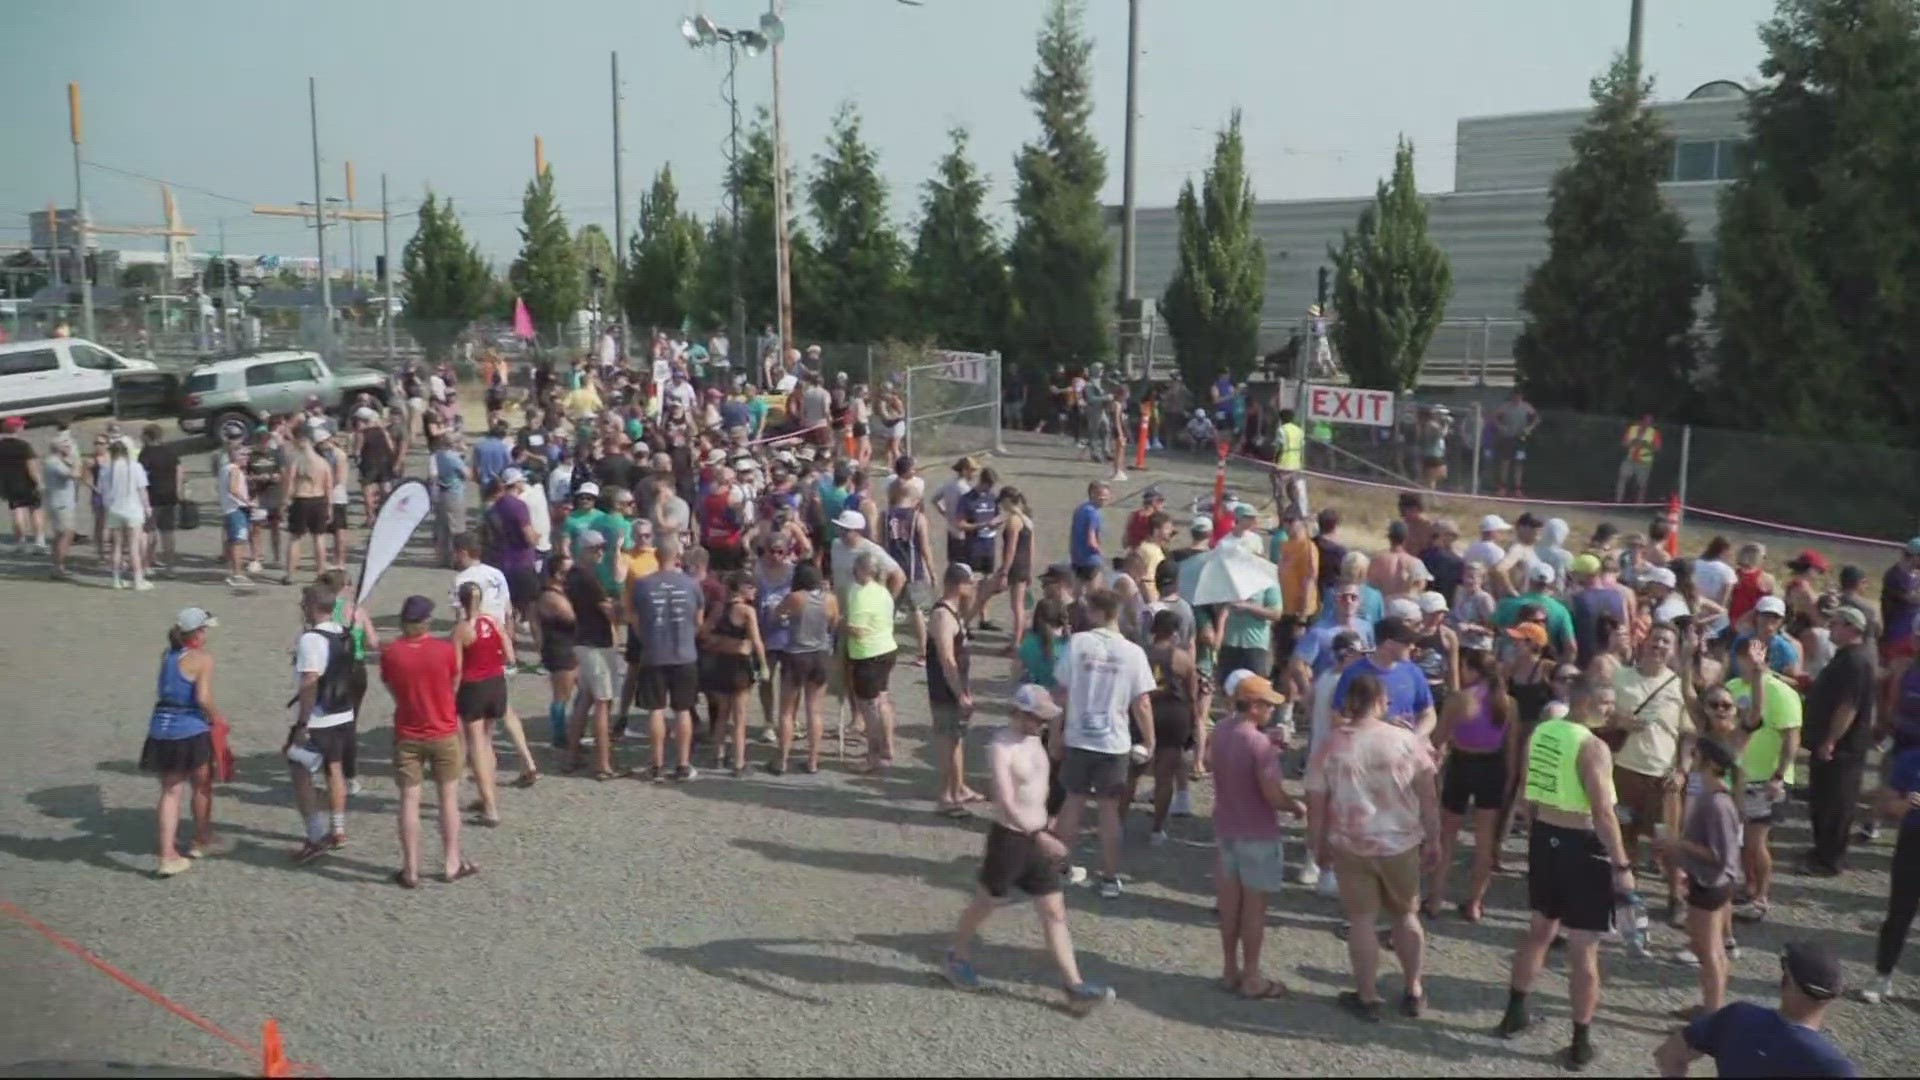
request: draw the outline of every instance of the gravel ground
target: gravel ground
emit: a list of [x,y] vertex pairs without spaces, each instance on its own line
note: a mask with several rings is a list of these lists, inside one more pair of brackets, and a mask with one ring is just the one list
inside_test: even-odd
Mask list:
[[[1565,1039],[1565,982],[1554,960],[1535,993],[1548,1022],[1513,1044],[1491,1038],[1525,901],[1519,877],[1499,878],[1484,924],[1444,920],[1432,927],[1428,1019],[1365,1025],[1335,1010],[1332,996],[1347,985],[1334,903],[1292,888],[1272,902],[1267,968],[1294,988],[1290,1001],[1249,1004],[1217,991],[1206,787],[1196,789],[1199,817],[1173,822],[1174,843],[1149,849],[1136,834],[1124,854],[1130,892],[1114,902],[1072,889],[1070,918],[1085,972],[1118,988],[1118,1004],[1081,1022],[1064,1015],[1029,911],[1015,906],[991,923],[976,957],[991,989],[967,996],[945,988],[932,971],[975,873],[984,823],[951,824],[933,815],[923,676],[903,666],[895,676],[904,754],[892,776],[868,781],[831,767],[819,777],[703,778],[685,787],[549,778],[532,791],[504,793],[504,828],[465,832],[480,877],[405,893],[385,881],[396,864],[383,691],[370,693],[361,744],[366,793],[350,801],[350,847],[305,869],[288,865],[298,828],[278,747],[284,731],[296,590],[272,586],[235,596],[220,581],[210,528],[184,535],[181,573],[151,594],[113,593],[84,558],[80,585],[46,582],[41,559],[0,556],[12,632],[1,638],[11,751],[0,759],[0,896],[223,1029],[251,1039],[269,1015],[281,1023],[290,1057],[335,1074],[629,1073],[770,1074],[1538,1074]],[[0,1012],[0,1066],[11,1072],[248,1071],[245,1056],[161,1011],[9,919],[0,919],[0,970],[10,1001]],[[235,849],[170,882],[152,879],[154,783],[135,768],[167,619],[190,602],[216,611],[217,693],[234,722],[240,777],[219,789],[216,816]],[[1733,993],[1770,1000],[1781,941],[1805,935],[1835,943],[1863,979],[1884,894],[1888,850],[1883,841],[1837,881],[1780,880],[1774,922],[1745,935]],[[1650,1074],[1650,1053],[1695,991],[1692,970],[1608,952],[1597,1071]],[[1041,558],[1060,557],[1068,511],[1095,470],[1055,442],[1023,441],[998,462],[1004,480],[1026,489],[1040,519]],[[1834,1014],[1836,1036],[1868,1073],[1906,1073],[1920,1046],[1910,1010],[1845,1003]],[[381,586],[375,606],[390,613],[408,592],[444,597],[450,575],[424,567],[418,546]],[[1006,661],[989,658],[975,666],[985,704],[975,746],[1004,713]],[[516,677],[511,696],[523,716],[543,715],[545,680]],[[1802,847],[1805,827],[1777,829],[1776,851]],[[1211,471],[1186,467],[1176,477],[1196,490]],[[1114,537],[1128,504],[1109,511]]]

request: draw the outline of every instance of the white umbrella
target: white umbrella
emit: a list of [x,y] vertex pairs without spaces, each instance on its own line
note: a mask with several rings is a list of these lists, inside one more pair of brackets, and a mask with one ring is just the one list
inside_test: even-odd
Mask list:
[[1247,551],[1237,543],[1223,543],[1206,553],[1189,559],[1180,567],[1179,586],[1181,595],[1195,606],[1231,603],[1250,599],[1270,587],[1278,587],[1277,567],[1272,563]]

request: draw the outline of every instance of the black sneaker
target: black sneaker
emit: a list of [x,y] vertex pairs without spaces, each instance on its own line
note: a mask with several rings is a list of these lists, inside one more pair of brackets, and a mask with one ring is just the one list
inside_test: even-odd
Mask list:
[[1339,1007],[1358,1019],[1371,1023],[1381,1022],[1383,1016],[1382,1002],[1366,1002],[1354,991],[1344,991],[1339,994],[1337,1001]]
[[1596,1052],[1591,1042],[1577,1042],[1569,1045],[1559,1056],[1561,1066],[1571,1071],[1583,1071],[1595,1058]]
[[677,782],[684,782],[694,780],[698,775],[698,770],[691,765],[676,767],[672,775],[672,781]]
[[1496,1036],[1503,1039],[1511,1039],[1526,1031],[1534,1022],[1534,1017],[1524,1008],[1516,1009],[1509,1007],[1494,1030]]
[[[645,773],[645,779],[651,782],[659,782],[663,779],[664,773],[663,768],[659,766],[650,766]],[[639,775],[636,771],[636,776]]]
[[741,779],[749,775],[749,767],[743,763],[735,766],[731,770],[731,776],[735,779]]

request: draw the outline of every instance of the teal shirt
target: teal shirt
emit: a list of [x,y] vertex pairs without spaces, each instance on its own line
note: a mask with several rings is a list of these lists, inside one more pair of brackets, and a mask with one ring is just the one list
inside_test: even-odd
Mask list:
[[632,520],[620,514],[601,512],[594,528],[608,539],[596,570],[602,585],[611,596],[618,593],[617,573],[619,553],[631,547]]
[[1018,653],[1024,672],[1024,682],[1050,688],[1055,686],[1055,664],[1066,647],[1066,640],[1062,638],[1053,643],[1053,659],[1049,660],[1042,656],[1041,632],[1030,631],[1023,638]]
[[769,407],[763,399],[757,395],[749,399],[748,406],[750,417],[750,438],[758,438],[764,426],[765,419],[769,412]]
[[[1225,647],[1248,649],[1267,649],[1271,647],[1272,624],[1264,617],[1238,610],[1231,610],[1227,615],[1221,644]],[[1264,607],[1278,609],[1281,605],[1281,592],[1277,586],[1269,586],[1249,601]]]
[[1506,597],[1497,603],[1493,618],[1496,628],[1504,630],[1514,625],[1519,619],[1521,607],[1535,604],[1545,610],[1549,640],[1558,648],[1564,648],[1575,641],[1573,620],[1568,609],[1557,597],[1538,592]]

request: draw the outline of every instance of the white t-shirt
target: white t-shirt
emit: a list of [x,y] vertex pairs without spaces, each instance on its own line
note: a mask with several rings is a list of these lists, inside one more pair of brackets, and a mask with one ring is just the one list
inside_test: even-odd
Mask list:
[[110,459],[100,472],[99,480],[105,511],[125,518],[144,518],[144,505],[140,494],[148,487],[148,473],[139,462],[130,457],[123,459]]
[[853,564],[861,553],[872,553],[877,560],[876,580],[884,584],[891,574],[904,572],[895,559],[880,545],[862,536],[854,545],[846,544],[844,535],[830,546],[830,579],[837,593],[843,598],[853,585]]
[[1132,746],[1128,715],[1134,700],[1155,690],[1156,684],[1144,650],[1112,629],[1103,627],[1073,635],[1055,666],[1055,681],[1068,689],[1068,703],[1063,727],[1065,747],[1107,754],[1127,754]]
[[[1721,560],[1700,559],[1693,564],[1692,578],[1700,597],[1714,602],[1725,608],[1728,603],[1731,591],[1738,577],[1733,567]],[[1703,623],[1703,629],[1710,634],[1721,632],[1727,626],[1727,618],[1723,615]]]
[[[316,630],[344,634],[344,629],[338,623],[328,620],[301,634],[296,643],[294,670],[294,687],[297,695],[304,674],[319,674],[325,671],[330,651],[328,639]],[[354,720],[354,713],[350,710],[334,713],[321,713],[316,709],[309,718],[307,726],[309,730],[334,727]],[[347,647],[343,639],[341,647]]]
[[460,587],[469,582],[475,583],[480,589],[480,612],[494,618],[503,626],[508,625],[507,620],[510,603],[509,586],[504,574],[496,568],[484,563],[476,562],[457,574],[450,592],[450,598],[453,605],[458,608]]
[[535,550],[545,554],[551,551],[551,540],[552,518],[546,490],[538,484],[528,483],[519,495],[529,512],[531,526],[535,535]]
[[1471,543],[1466,549],[1463,556],[1465,563],[1480,562],[1489,569],[1499,564],[1504,557],[1505,551],[1495,542],[1483,539]]
[[677,381],[669,384],[663,397],[671,402],[680,405],[682,409],[691,414],[696,401],[696,393],[691,383],[683,381]]
[[956,519],[955,514],[958,498],[974,486],[956,475],[937,488],[929,500],[948,522],[948,535],[955,539],[963,538],[965,534],[955,526]]
[[[549,506],[555,503],[566,503],[572,487],[572,479],[573,467],[571,463],[563,462],[554,467],[549,474],[546,483],[545,495]],[[548,529],[551,529],[551,515],[549,511]]]
[[429,381],[429,393],[430,399],[436,402],[443,402],[448,396],[448,386],[446,380],[437,373],[430,376]]

